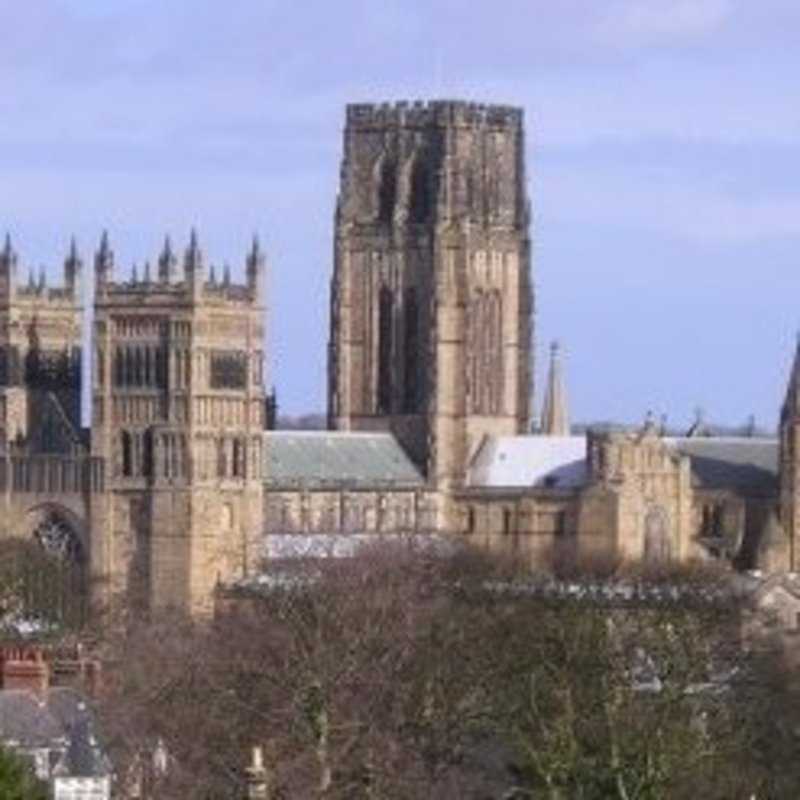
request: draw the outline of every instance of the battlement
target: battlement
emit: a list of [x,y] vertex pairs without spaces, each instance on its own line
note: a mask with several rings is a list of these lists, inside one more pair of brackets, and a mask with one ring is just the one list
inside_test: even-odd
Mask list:
[[487,104],[455,100],[438,100],[424,101],[418,100],[413,102],[403,101],[372,104],[348,104],[346,111],[346,122],[348,129],[368,129],[394,127],[486,127],[510,129],[522,129],[524,112],[522,108],[505,105]]

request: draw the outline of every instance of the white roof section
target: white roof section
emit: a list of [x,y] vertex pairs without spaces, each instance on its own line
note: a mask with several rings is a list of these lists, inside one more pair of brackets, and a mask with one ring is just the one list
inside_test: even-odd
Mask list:
[[538,487],[556,489],[573,489],[585,485],[587,476],[586,461],[586,436],[563,436],[521,435],[502,437],[486,437],[479,448],[468,470],[467,486],[471,488],[523,488]]

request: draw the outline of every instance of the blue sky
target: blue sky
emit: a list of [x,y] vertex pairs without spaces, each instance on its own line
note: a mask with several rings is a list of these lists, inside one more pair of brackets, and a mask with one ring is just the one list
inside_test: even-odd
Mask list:
[[324,408],[331,230],[345,102],[451,97],[521,104],[527,115],[529,189],[533,206],[539,388],[548,339],[562,339],[574,418],[637,421],[651,408],[678,425],[688,424],[697,405],[714,421],[738,424],[753,412],[761,425],[774,426],[800,324],[800,121],[798,96],[800,4],[787,0],[564,0],[325,2],[152,0],[0,0],[0,188],[0,229],[9,228],[24,262],[56,274],[70,235],[75,233],[87,261],[103,227],[108,227],[121,269],[154,256],[166,231],[183,244],[194,224],[211,259],[240,271],[249,237],[258,231],[270,255],[270,368],[283,410],[292,414]]

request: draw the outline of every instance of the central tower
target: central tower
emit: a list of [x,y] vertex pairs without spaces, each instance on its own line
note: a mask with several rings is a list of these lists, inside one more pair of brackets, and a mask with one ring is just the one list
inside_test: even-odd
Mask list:
[[511,107],[443,101],[424,104],[350,105],[347,110],[340,192],[336,209],[329,362],[329,426],[345,430],[391,430],[436,487],[458,486],[470,456],[484,434],[511,435],[528,431],[533,300],[530,276],[529,217],[524,180],[523,111]]

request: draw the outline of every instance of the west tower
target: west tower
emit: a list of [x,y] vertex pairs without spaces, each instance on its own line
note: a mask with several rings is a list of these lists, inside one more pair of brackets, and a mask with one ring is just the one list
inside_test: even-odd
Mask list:
[[245,284],[233,284],[227,267],[219,277],[207,266],[195,233],[181,259],[167,240],[156,264],[125,280],[114,278],[114,254],[105,235],[95,256],[95,322],[92,403],[92,452],[106,459],[106,494],[92,505],[92,524],[97,572],[110,577],[111,592],[126,592],[147,609],[174,607],[195,613],[207,610],[217,581],[229,581],[245,574],[251,566],[262,527],[262,470],[264,309],[263,305],[264,259],[256,240],[247,257]]
[[0,438],[6,447],[12,446],[30,453],[72,453],[79,444],[80,424],[81,350],[83,311],[81,293],[82,264],[73,241],[64,264],[64,282],[62,286],[48,287],[43,269],[36,277],[31,269],[26,283],[20,280],[17,254],[8,235],[0,253]]
[[529,217],[524,178],[523,111],[511,107],[442,101],[423,104],[352,105],[347,108],[340,190],[336,209],[329,354],[329,424],[343,430],[391,430],[436,486],[443,488],[461,483],[468,458],[484,434],[514,434],[528,431],[533,300],[530,274]]

